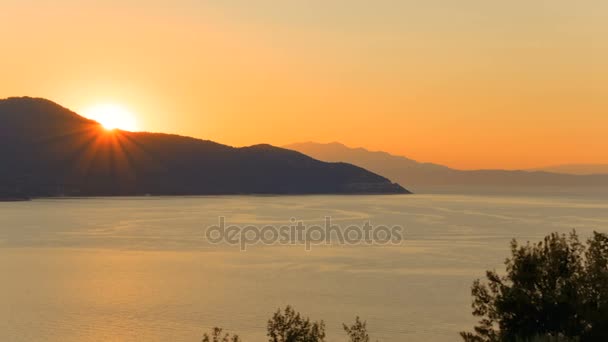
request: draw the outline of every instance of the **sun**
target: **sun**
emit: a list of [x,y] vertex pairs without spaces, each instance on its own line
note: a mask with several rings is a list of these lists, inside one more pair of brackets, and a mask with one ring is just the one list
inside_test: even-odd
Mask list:
[[138,128],[135,116],[129,111],[120,105],[110,104],[99,104],[84,110],[84,115],[88,118],[98,122],[107,130],[113,130],[118,129],[128,131],[136,131]]

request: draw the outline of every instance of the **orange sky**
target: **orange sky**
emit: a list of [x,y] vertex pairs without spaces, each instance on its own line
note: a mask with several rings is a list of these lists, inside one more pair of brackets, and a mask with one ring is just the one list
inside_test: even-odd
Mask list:
[[79,112],[100,103],[119,104],[134,113],[142,129],[189,135],[238,146],[265,142],[277,145],[303,141],[340,142],[462,168],[524,168],[566,163],[608,163],[608,1],[497,1],[318,0],[300,1],[242,0],[110,1],[74,0],[3,0],[0,15],[1,52],[0,57],[0,97],[23,95],[46,97]]

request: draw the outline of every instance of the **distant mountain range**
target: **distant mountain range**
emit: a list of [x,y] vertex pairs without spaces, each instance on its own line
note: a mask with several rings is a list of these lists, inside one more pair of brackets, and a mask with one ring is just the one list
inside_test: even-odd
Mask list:
[[445,166],[429,163],[422,163],[405,157],[392,155],[385,152],[374,152],[361,148],[351,148],[337,142],[324,144],[311,142],[283,146],[286,148],[301,152],[317,159],[330,162],[342,161],[357,165],[387,177],[401,184],[405,184],[411,190],[415,192],[438,192],[443,192],[452,187],[463,189],[473,192],[480,188],[489,189],[500,187],[519,187],[530,188],[543,186],[550,187],[584,186],[589,187],[608,187],[608,175],[575,175],[555,173],[543,171],[475,170],[470,171],[453,169]]
[[608,174],[608,164],[567,164],[563,165],[558,165],[546,167],[531,169],[529,171],[544,171],[548,172],[568,174],[581,175],[606,174]]
[[213,142],[175,135],[104,130],[97,122],[86,119],[63,107],[45,99],[23,97],[0,100],[0,198],[20,198],[24,196],[45,196],[156,195],[255,194],[340,194],[363,193],[408,193],[405,189],[383,177],[356,166],[340,162],[335,163],[318,161],[301,153],[268,145],[260,145],[236,148]]

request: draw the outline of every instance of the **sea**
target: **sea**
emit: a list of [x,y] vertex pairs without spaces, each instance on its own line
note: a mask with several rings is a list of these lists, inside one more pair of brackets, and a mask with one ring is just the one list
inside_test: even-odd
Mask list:
[[[328,341],[347,341],[342,324],[352,324],[357,316],[366,322],[373,341],[459,341],[459,331],[471,331],[477,320],[471,313],[471,284],[491,269],[504,274],[504,261],[509,257],[511,240],[536,242],[552,232],[567,234],[575,230],[583,241],[595,231],[608,233],[608,191],[548,191],[394,195],[228,196],[35,199],[31,201],[0,203],[0,341],[198,341],[215,326],[239,335],[245,342],[269,341],[266,335],[267,320],[279,309],[289,305],[313,321],[325,321]],[[255,230],[247,246],[210,235],[210,229],[219,227],[221,222],[236,229],[291,226],[300,221],[307,227],[323,227],[328,219],[343,232],[365,225],[401,228],[401,239],[377,242],[354,238],[345,241],[332,237],[328,240],[315,239],[307,246],[301,239],[285,241],[273,239],[271,228],[268,239],[255,239]]]

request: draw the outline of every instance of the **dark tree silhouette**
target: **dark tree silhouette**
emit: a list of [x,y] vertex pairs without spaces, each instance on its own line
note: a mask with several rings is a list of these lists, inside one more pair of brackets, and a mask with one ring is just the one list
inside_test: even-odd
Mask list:
[[222,335],[223,329],[218,327],[214,327],[212,331],[211,335],[205,333],[203,337],[202,342],[242,342],[238,335],[234,335],[230,336],[231,335],[227,333],[223,334]]
[[580,243],[577,234],[573,232],[567,236],[553,233],[537,244],[528,243],[521,247],[514,239],[511,244],[511,257],[505,261],[507,275],[501,276],[495,271],[486,271],[487,283],[476,280],[472,287],[473,305],[473,315],[480,317],[479,325],[474,328],[474,332],[461,332],[464,341],[475,342],[551,340],[568,341],[608,341],[608,234],[596,233],[584,244]]
[[287,306],[283,312],[279,309],[268,322],[267,327],[267,335],[269,338],[269,342],[325,342],[325,325],[323,321],[317,322],[310,322],[310,318],[304,318],[290,306]]
[[369,342],[370,340],[369,334],[367,332],[366,323],[365,321],[361,321],[358,315],[355,322],[352,326],[348,326],[345,324],[343,324],[343,328],[349,337],[349,342]]

